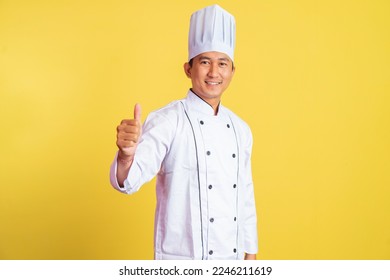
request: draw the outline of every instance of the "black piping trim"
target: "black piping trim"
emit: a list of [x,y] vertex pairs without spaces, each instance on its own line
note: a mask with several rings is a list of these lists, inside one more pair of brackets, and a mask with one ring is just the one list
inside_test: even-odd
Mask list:
[[193,133],[194,140],[196,152],[197,168],[198,179],[199,197],[200,214],[201,234],[202,254],[202,261],[204,258],[204,247],[203,232],[202,213],[201,191],[200,180],[199,164],[198,151],[196,139],[194,129],[192,123],[188,114],[182,101],[181,102],[183,109],[189,122]]

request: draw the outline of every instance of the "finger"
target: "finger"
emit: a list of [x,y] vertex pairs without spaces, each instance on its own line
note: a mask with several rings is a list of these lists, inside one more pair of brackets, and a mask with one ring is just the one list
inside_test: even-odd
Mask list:
[[117,135],[117,139],[119,140],[123,140],[128,141],[138,142],[139,136],[138,134],[131,133],[119,132]]
[[117,125],[116,131],[117,129],[117,133],[122,132],[138,134],[140,134],[140,127],[137,125],[130,125],[122,124],[118,126]]
[[137,126],[123,126],[125,127],[121,127],[120,130],[121,131],[128,133],[129,133],[138,134],[136,135],[140,134],[140,128]]
[[133,120],[127,119],[125,119],[121,121],[120,125],[130,125],[137,126],[139,122],[137,120],[131,119]]
[[136,146],[136,142],[128,140],[118,139],[116,143],[118,147],[118,148],[122,149],[127,148],[131,148]]
[[138,104],[135,104],[134,111],[134,119],[138,121],[141,121],[141,108],[140,104],[136,103]]

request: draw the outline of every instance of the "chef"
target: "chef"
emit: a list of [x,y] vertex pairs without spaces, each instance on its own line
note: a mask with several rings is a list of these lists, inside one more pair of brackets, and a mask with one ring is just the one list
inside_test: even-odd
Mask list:
[[184,72],[193,84],[185,98],[171,103],[165,107],[150,113],[142,127],[140,121],[141,109],[139,104],[135,105],[133,119],[123,120],[117,128],[117,145],[119,149],[111,166],[110,177],[112,186],[125,194],[131,194],[139,190],[141,186],[157,175],[156,186],[157,201],[155,217],[154,244],[154,259],[203,259],[207,260],[220,259],[256,259],[257,247],[257,222],[251,168],[252,134],[247,124],[231,111],[221,104],[221,96],[228,86],[234,74],[235,20],[233,16],[216,4],[194,12],[191,17],[188,44],[189,55],[188,60],[184,65]]

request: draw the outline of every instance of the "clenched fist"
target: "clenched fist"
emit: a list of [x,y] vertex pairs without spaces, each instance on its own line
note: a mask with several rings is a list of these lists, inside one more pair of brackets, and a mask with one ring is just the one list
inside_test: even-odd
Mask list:
[[126,119],[122,120],[119,126],[117,126],[117,139],[116,143],[119,149],[118,156],[118,160],[124,162],[132,162],[137,146],[139,138],[141,134],[141,108],[139,104],[136,104],[134,108],[134,119]]

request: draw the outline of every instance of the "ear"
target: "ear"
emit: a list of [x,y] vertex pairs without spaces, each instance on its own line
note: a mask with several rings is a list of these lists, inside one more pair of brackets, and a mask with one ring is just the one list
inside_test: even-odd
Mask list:
[[183,64],[184,71],[185,73],[188,78],[191,78],[191,67],[189,63],[187,62]]

